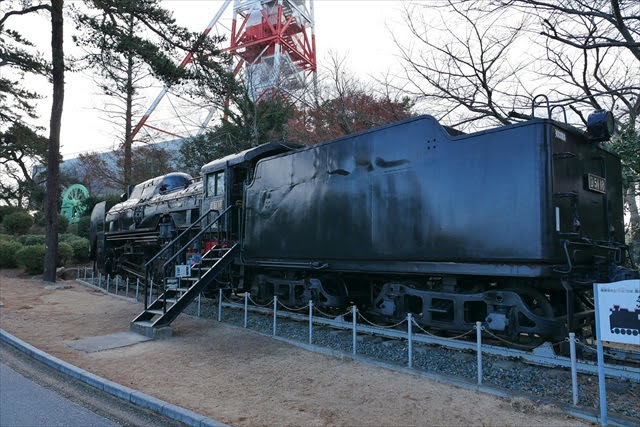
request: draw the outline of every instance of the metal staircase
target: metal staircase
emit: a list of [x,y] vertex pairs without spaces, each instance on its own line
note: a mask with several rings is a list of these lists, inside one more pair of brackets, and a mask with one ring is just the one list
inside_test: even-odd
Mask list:
[[[155,338],[171,335],[170,325],[201,292],[210,287],[214,289],[221,286],[218,278],[231,264],[239,251],[239,243],[229,245],[223,238],[226,234],[223,227],[230,222],[224,220],[230,213],[233,208],[229,207],[210,221],[210,215],[218,213],[212,210],[203,215],[167,245],[145,264],[146,273],[145,288],[145,309],[131,323],[131,331]],[[154,301],[150,292],[152,288],[152,273],[158,269],[161,262],[162,282],[158,297]],[[188,237],[200,228],[194,237]],[[180,275],[177,270],[182,270]]]

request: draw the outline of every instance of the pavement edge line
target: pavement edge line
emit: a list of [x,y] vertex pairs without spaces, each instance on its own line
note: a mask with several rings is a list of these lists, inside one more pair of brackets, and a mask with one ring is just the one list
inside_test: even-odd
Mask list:
[[63,373],[110,394],[128,401],[137,406],[145,408],[183,423],[196,427],[218,427],[226,425],[194,412],[106,379],[82,369],[55,357],[37,348],[14,336],[3,329],[0,329],[0,339],[33,358]]

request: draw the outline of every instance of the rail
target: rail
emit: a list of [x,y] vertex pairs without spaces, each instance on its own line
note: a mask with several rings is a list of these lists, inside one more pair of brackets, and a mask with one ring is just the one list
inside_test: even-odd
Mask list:
[[163,266],[163,271],[181,254],[193,243],[198,239],[206,232],[224,216],[233,206],[229,206],[212,221],[205,227],[199,232],[180,249],[170,258],[165,262]]
[[[483,343],[482,348],[483,353],[494,356],[520,359],[532,364],[542,366],[571,368],[571,361],[569,357],[556,355],[548,342],[530,351],[504,347]],[[458,337],[441,337],[425,333],[412,333],[412,341],[430,345],[437,345],[452,349],[469,351],[476,349],[476,342],[463,340]],[[605,372],[608,377],[624,379],[636,381],[640,374],[640,368],[613,364],[605,364]],[[407,331],[396,329],[391,329],[368,325],[358,324],[357,329],[359,333],[366,333],[382,337],[396,339],[407,339]],[[352,322],[345,319],[345,314],[328,317],[313,316],[313,324],[328,326],[334,328],[349,330],[353,327]],[[273,307],[246,306],[241,303],[229,302],[222,302],[219,306],[269,315],[273,315]],[[577,361],[577,371],[597,376],[597,363],[585,360]],[[309,322],[309,316],[302,314],[284,311],[277,311],[277,317],[303,322]],[[473,331],[468,331],[462,335],[469,335]]]

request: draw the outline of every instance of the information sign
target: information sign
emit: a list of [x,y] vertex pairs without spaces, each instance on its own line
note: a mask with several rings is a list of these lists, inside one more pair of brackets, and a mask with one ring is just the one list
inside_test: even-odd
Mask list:
[[640,280],[627,280],[625,281],[602,284],[597,284],[594,286],[596,294],[594,296],[598,302],[596,307],[601,340],[620,343],[640,345]]
[[176,265],[175,268],[175,276],[178,277],[190,277],[191,275],[191,266],[187,264],[183,265]]

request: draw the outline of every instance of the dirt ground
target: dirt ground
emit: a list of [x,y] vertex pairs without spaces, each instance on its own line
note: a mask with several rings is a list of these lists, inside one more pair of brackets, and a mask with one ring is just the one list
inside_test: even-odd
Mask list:
[[45,282],[22,277],[17,270],[0,270],[0,327],[44,351],[93,373],[234,426],[251,425],[550,425],[587,425],[583,421],[569,416],[552,406],[540,405],[525,399],[505,399],[385,369],[365,365],[352,360],[325,356],[246,331],[230,328],[219,324],[182,316],[173,324],[174,336],[167,340],[142,342],[133,346],[91,353],[77,351],[65,346],[64,341],[128,331],[130,322],[143,305],[106,295],[70,281],[58,283],[72,286],[67,289],[45,290]]

